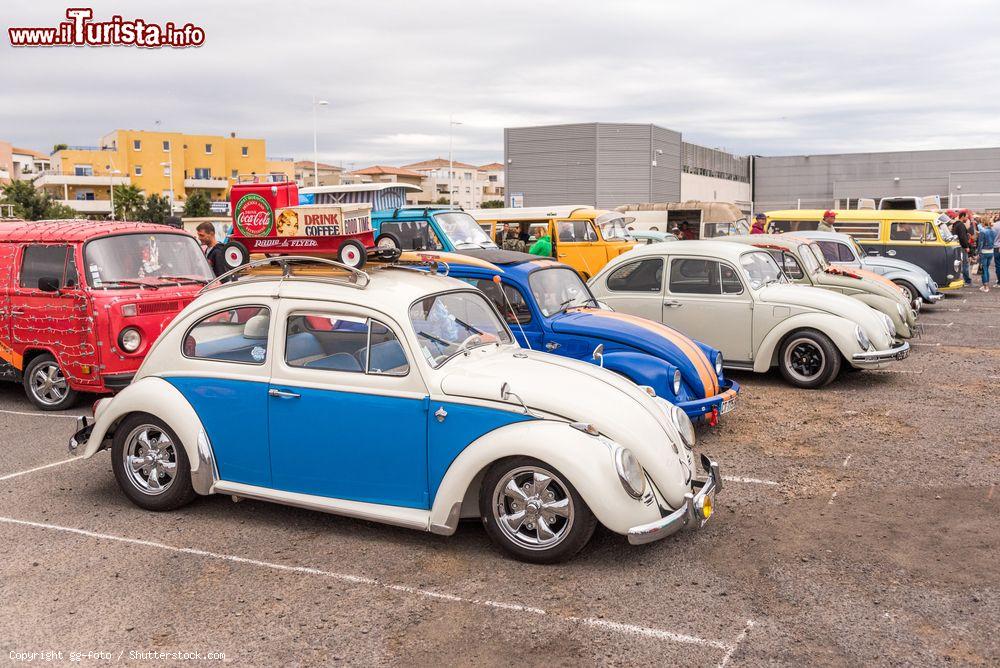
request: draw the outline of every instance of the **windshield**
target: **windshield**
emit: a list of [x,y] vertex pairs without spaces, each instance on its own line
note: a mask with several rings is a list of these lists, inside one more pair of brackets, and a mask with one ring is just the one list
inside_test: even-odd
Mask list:
[[852,246],[855,252],[857,258],[860,259],[867,257],[867,253],[857,240],[852,237],[851,236],[850,241]]
[[483,248],[497,248],[496,244],[492,241],[472,216],[464,212],[436,213],[435,219],[445,234],[452,242],[456,249]]
[[628,231],[626,227],[626,219],[623,217],[618,217],[608,220],[601,220],[603,216],[597,221],[605,240],[627,240],[628,236]]
[[755,251],[741,255],[740,263],[753,290],[757,290],[771,283],[788,283],[787,279],[770,254],[765,251]]
[[197,241],[187,235],[167,233],[134,233],[95,239],[87,244],[84,251],[85,271],[88,283],[92,287],[133,287],[137,285],[158,285],[164,281],[177,282],[207,282],[215,278]]
[[533,295],[543,315],[551,316],[571,308],[590,304],[597,307],[597,302],[586,285],[574,270],[564,267],[557,267],[533,272],[529,278],[529,284]]
[[950,224],[951,220],[947,215],[943,214],[937,219],[937,226],[942,240],[946,243],[953,241],[955,237],[952,233]]
[[511,343],[512,339],[507,329],[483,295],[477,292],[464,291],[432,295],[416,302],[409,308],[409,316],[418,340],[421,351],[431,366],[437,368],[456,355],[472,348],[490,344]]

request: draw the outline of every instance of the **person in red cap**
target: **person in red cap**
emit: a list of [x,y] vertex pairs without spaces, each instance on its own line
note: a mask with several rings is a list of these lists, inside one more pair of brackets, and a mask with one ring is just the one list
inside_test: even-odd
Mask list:
[[824,212],[822,221],[819,224],[817,230],[824,232],[835,232],[834,224],[836,217],[835,212],[828,210]]

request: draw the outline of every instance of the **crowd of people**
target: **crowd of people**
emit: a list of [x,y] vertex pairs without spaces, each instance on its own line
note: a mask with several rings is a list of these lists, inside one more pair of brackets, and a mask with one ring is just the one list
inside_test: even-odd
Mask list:
[[952,219],[952,232],[964,250],[961,271],[966,285],[973,285],[972,268],[978,266],[977,272],[980,276],[982,283],[980,290],[989,293],[992,271],[994,284],[1000,288],[1000,212],[991,212],[976,216],[966,208],[958,211],[949,210],[945,213]]

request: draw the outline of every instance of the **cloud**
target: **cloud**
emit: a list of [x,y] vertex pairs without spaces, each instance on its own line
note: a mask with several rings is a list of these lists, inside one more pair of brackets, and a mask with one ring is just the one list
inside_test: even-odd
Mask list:
[[[481,164],[502,158],[503,127],[586,121],[650,122],[681,131],[687,140],[737,151],[770,154],[1000,145],[992,92],[1000,66],[1000,10],[985,0],[952,2],[944,12],[939,3],[891,1],[881,2],[593,2],[418,2],[336,3],[313,1],[211,3],[181,0],[153,5],[99,1],[92,3],[97,19],[115,14],[155,21],[195,22],[206,30],[206,46],[187,50],[112,48],[13,49],[0,38],[0,138],[46,150],[57,142],[92,144],[114,128],[151,128],[155,119],[177,131],[265,137],[271,154],[312,157],[312,96],[331,101],[317,115],[321,161],[357,164],[402,163],[448,154],[449,114],[462,121],[453,134],[455,159]],[[6,0],[3,25],[56,25],[65,8],[26,0]]]

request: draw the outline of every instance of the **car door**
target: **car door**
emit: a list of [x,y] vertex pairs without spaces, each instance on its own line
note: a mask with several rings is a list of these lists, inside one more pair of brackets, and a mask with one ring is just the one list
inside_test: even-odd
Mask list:
[[609,273],[605,281],[608,302],[617,310],[660,322],[663,315],[663,281],[665,261],[662,257],[655,256],[624,263]]
[[409,355],[397,330],[384,319],[356,307],[333,305],[329,308],[317,308],[311,303],[288,300],[281,310],[276,329],[278,343],[268,393],[268,428],[273,486],[280,490],[355,501],[424,509],[429,508],[427,477],[427,391],[417,371],[411,367]]
[[595,229],[592,221],[583,219],[565,219],[555,221],[556,235],[556,254],[558,260],[574,267],[588,279],[599,271],[607,261],[606,252]]
[[753,301],[749,290],[744,286],[737,270],[726,262],[710,258],[674,256],[669,259],[667,284],[662,303],[662,322],[697,340],[721,350],[726,360],[736,362],[750,362],[753,357]]

